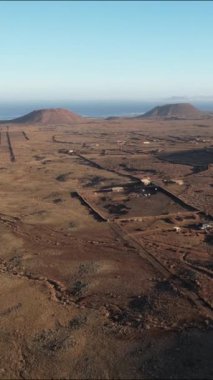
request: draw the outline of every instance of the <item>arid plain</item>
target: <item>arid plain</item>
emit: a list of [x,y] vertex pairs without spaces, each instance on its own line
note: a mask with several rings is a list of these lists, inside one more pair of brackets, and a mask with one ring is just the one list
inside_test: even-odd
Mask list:
[[48,119],[43,123],[2,123],[0,147],[0,230],[1,234],[0,257],[0,378],[45,379],[89,379],[152,379],[157,378],[190,379],[213,378],[213,371],[211,358],[212,346],[213,289],[212,284],[213,201],[213,118],[203,118],[186,120],[137,118],[77,119],[71,123],[48,123]]

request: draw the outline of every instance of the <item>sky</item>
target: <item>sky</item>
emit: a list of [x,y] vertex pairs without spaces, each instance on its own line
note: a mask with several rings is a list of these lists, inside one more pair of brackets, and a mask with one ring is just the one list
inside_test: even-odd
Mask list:
[[0,102],[52,100],[56,101],[79,100],[87,101],[94,100],[144,100],[177,97],[213,98],[213,51],[212,47],[213,33],[213,2],[209,1],[140,1],[107,1],[103,2],[93,1],[0,1]]

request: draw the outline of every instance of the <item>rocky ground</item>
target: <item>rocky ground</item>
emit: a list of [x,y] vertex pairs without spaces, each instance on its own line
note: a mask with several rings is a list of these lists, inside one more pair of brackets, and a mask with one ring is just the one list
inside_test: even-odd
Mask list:
[[[213,368],[211,363],[212,341],[212,190],[212,166],[213,120],[209,119],[201,121],[116,119],[112,120],[88,120],[70,125],[1,125],[0,153],[0,230],[1,234],[0,257],[0,378],[27,379],[116,379],[153,379],[158,378],[187,379],[213,378]],[[152,188],[146,187],[140,180],[149,177]],[[113,191],[114,187],[120,187],[120,191]]]

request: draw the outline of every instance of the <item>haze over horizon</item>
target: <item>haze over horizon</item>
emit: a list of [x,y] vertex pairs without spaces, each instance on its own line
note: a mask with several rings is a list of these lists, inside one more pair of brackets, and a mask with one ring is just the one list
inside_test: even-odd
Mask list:
[[112,2],[98,3],[93,1],[71,2],[45,2],[3,1],[0,5],[1,74],[0,85],[0,103],[27,102],[25,103],[46,101],[55,102],[80,101],[143,101],[170,99],[182,99],[213,100],[212,52],[211,47],[213,28],[212,22],[213,6],[212,2],[169,2],[165,1],[153,2]]

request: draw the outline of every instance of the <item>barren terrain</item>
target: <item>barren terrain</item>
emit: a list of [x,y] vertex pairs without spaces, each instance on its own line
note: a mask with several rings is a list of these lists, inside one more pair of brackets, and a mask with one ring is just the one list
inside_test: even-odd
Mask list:
[[212,354],[213,286],[212,246],[213,238],[213,118],[200,120],[100,119],[81,120],[68,125],[64,123],[52,124],[3,123],[0,127],[0,228],[1,234],[0,257],[0,378],[25,379],[154,379],[158,378],[185,379],[213,379]]

